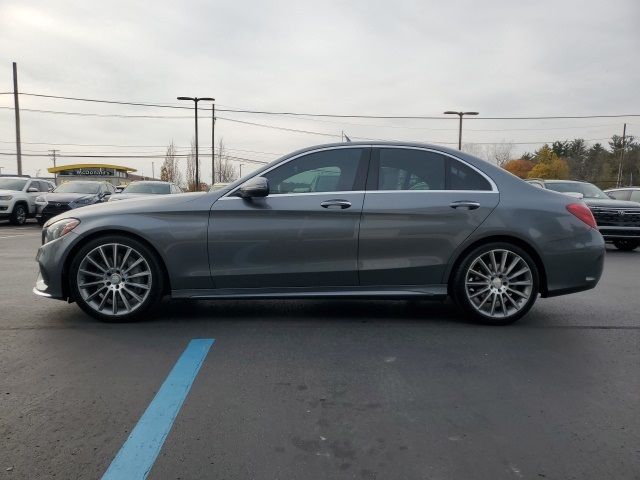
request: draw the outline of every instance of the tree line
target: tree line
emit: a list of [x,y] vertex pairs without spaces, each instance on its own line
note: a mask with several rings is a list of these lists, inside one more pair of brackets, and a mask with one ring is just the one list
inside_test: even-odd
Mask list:
[[520,178],[568,179],[586,181],[597,185],[603,188],[611,188],[618,185],[629,186],[640,182],[640,145],[633,136],[626,136],[624,142],[621,136],[613,135],[606,146],[598,142],[589,146],[584,139],[578,138],[571,140],[558,140],[550,144],[546,144],[532,153],[528,152],[517,159],[512,159],[501,164],[496,162],[501,166]]

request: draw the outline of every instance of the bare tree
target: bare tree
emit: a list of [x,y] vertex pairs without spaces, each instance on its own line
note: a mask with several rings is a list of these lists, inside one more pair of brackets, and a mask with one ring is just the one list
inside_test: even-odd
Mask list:
[[221,183],[226,183],[234,181],[237,177],[236,170],[232,163],[230,161],[228,155],[226,155],[223,140],[221,137],[219,144],[217,159],[216,164],[216,169],[217,181]]
[[491,162],[495,163],[497,166],[502,167],[509,161],[512,159],[512,154],[514,146],[512,143],[503,141],[501,142],[488,145],[485,147],[485,151],[486,159]]
[[161,167],[160,179],[164,181],[172,182],[178,185],[182,184],[182,173],[179,168],[176,157],[177,151],[173,141],[168,146],[165,154],[165,158]]
[[196,180],[195,176],[196,166],[195,143],[192,139],[190,151],[186,158],[186,175],[185,182],[186,190],[190,192],[197,191]]
[[462,143],[462,151],[471,155],[484,159],[486,154],[485,150],[482,145],[474,143]]

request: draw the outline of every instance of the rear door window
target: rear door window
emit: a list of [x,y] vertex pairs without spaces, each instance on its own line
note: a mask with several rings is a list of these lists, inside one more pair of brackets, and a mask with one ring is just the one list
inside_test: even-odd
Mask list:
[[463,163],[449,157],[448,180],[448,189],[453,190],[482,191],[488,191],[492,190],[491,184],[481,175],[470,167]]
[[417,149],[391,148],[381,148],[379,152],[377,190],[403,190],[408,191],[431,190],[445,190],[446,157],[436,153]]

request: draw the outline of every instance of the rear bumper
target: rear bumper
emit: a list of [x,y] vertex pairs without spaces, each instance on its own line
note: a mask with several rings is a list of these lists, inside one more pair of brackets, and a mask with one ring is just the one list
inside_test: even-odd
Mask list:
[[590,230],[581,235],[569,240],[553,241],[546,244],[544,259],[547,283],[547,288],[543,295],[545,297],[552,297],[592,289],[597,285],[603,272],[605,253],[605,241],[602,235],[596,230]]

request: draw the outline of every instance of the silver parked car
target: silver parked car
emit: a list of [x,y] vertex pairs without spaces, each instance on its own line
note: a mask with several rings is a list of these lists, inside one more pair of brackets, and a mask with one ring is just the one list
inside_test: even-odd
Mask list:
[[604,241],[587,206],[578,199],[534,187],[492,164],[458,151],[424,144],[380,143],[342,143],[309,148],[284,156],[244,179],[219,190],[91,206],[55,217],[43,228],[43,243],[37,254],[41,272],[33,292],[43,296],[74,301],[89,314],[104,321],[125,321],[144,315],[164,294],[183,299],[367,297],[443,299],[449,294],[469,317],[488,324],[507,324],[525,315],[539,296],[548,297],[595,288],[603,269]]
[[120,192],[110,198],[110,201],[116,201],[153,195],[166,195],[183,193],[181,189],[176,185],[170,182],[160,181],[134,181],[129,184]]

